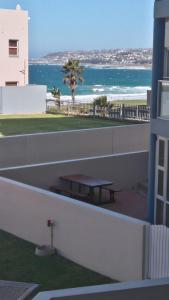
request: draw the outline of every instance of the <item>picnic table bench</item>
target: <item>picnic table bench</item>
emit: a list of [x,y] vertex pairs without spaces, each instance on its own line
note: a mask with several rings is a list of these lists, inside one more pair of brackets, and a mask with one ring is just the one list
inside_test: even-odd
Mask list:
[[85,200],[83,201],[88,201],[88,195],[86,194],[74,191],[72,189],[68,189],[64,187],[58,186],[54,185],[56,186],[51,186],[50,189],[50,191],[55,192],[53,193],[63,194],[63,195],[72,197],[76,199]]
[[[120,192],[121,190],[117,185],[112,183],[111,181],[94,178],[90,176],[78,174],[74,174],[72,175],[60,176],[59,179],[68,183],[69,187],[66,187],[62,185],[55,185],[50,187],[50,190],[53,192],[77,199],[97,205],[113,202],[115,202],[115,193]],[[109,192],[110,198],[109,196],[109,201],[105,202],[102,201],[102,190],[105,190]],[[96,188],[99,189],[99,196],[97,201],[95,201],[95,194],[94,192]],[[88,188],[88,193],[84,193],[82,187]],[[73,188],[74,185],[77,185],[76,189]]]
[[[94,203],[95,205],[98,204],[98,205],[102,203],[102,188],[108,185],[110,186],[112,183],[111,181],[100,179],[95,178],[87,175],[79,174],[73,174],[71,175],[61,176],[58,178],[69,183],[71,191],[73,189],[73,187],[72,189],[73,184],[77,184],[79,192],[81,193],[81,187],[87,187],[89,190],[88,198],[90,203]],[[94,192],[97,187],[99,190],[99,198],[97,202],[97,203],[94,200],[95,196]]]
[[112,185],[110,186],[106,186],[102,187],[102,189],[108,191],[110,196],[110,202],[115,202],[115,193],[120,192],[121,191],[120,187],[119,187],[116,185]]

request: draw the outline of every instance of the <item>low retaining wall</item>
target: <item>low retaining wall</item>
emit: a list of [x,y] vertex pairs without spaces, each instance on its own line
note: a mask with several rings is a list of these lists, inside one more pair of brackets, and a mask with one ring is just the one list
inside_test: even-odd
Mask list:
[[135,125],[114,127],[94,129],[78,130],[60,132],[39,134],[23,135],[0,138],[0,168],[22,165],[48,162],[82,158],[94,156],[109,155],[117,153],[121,153],[148,150],[149,144],[149,124],[143,125]]
[[58,162],[35,165],[29,166],[17,167],[5,169],[0,169],[0,175],[21,182],[38,187],[47,189],[51,186],[56,184],[60,176],[68,175],[73,174],[80,174],[89,175],[97,178],[106,179],[115,182],[117,181],[123,189],[130,189],[138,184],[138,183],[143,182],[147,179],[148,161],[148,152],[137,152],[135,153],[130,153],[114,155],[107,156],[94,158],[89,158],[73,160]]
[[103,285],[87,287],[69,289],[53,291],[43,292],[39,293],[33,300],[58,300],[56,299],[63,300],[89,300],[87,299],[96,300],[138,300],[160,300],[158,299],[168,300],[169,288],[169,279],[164,279],[162,280],[149,280],[132,282],[116,284]]
[[121,281],[142,279],[144,275],[144,235],[146,223],[141,221],[81,202],[59,195],[35,188],[0,177],[0,228],[15,235],[39,245],[50,243],[50,232],[47,226],[47,220],[50,219],[55,222],[54,233],[54,245],[62,255],[83,266],[107,276]]

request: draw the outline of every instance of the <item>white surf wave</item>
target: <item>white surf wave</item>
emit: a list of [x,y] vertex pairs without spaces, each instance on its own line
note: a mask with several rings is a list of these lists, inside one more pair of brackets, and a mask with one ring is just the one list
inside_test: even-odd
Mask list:
[[106,89],[102,88],[94,88],[93,91],[96,92],[102,92]]
[[93,86],[92,87],[87,89],[87,88],[84,90],[90,90],[95,93],[100,93],[105,92],[105,94],[113,93],[118,94],[133,94],[146,93],[147,91],[148,90],[152,88],[149,86],[133,86],[135,87],[127,86],[110,86],[100,85],[99,87]]
[[[146,100],[146,93],[140,93],[136,94],[136,93],[134,94],[107,94],[107,98],[109,102],[120,100]],[[75,100],[78,103],[91,103],[95,100],[94,99],[98,97],[98,95],[96,94],[92,94],[87,95],[76,95]],[[71,96],[65,95],[66,96],[61,96],[61,101],[65,102],[71,102],[72,100]],[[101,94],[104,95],[106,94]]]

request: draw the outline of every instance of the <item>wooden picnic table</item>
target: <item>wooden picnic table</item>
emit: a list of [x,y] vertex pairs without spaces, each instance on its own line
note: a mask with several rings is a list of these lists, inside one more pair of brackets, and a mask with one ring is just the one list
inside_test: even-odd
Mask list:
[[84,186],[88,187],[89,189],[89,198],[91,202],[93,202],[94,194],[94,190],[95,188],[99,188],[99,204],[101,203],[102,193],[102,188],[104,187],[112,184],[112,182],[107,180],[98,179],[90,176],[79,174],[71,174],[73,175],[68,175],[59,177],[59,179],[66,181],[70,183],[70,187],[71,191],[73,189],[73,185],[74,183],[78,184],[78,188],[79,194],[81,191],[81,187]]

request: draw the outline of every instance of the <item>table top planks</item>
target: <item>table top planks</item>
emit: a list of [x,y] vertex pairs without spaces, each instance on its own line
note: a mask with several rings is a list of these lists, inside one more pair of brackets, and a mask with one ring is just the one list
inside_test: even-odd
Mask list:
[[82,185],[90,187],[100,187],[110,185],[112,184],[112,182],[107,180],[98,179],[90,176],[79,174],[71,174],[73,175],[68,175],[59,177],[59,179],[74,183],[82,184]]

